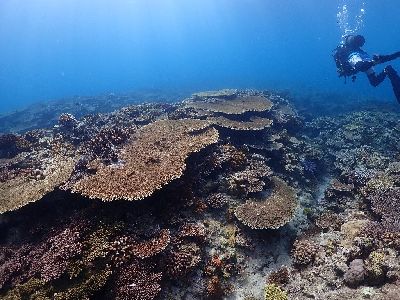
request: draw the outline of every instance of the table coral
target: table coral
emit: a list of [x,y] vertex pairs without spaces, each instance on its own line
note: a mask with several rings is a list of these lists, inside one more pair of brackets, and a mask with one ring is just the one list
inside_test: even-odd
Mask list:
[[48,193],[52,191],[63,183],[68,180],[74,168],[76,158],[70,157],[54,156],[49,162],[44,164],[44,169],[40,172],[44,175],[37,178],[30,176],[18,176],[12,179],[0,183],[0,213],[15,210],[30,203],[38,200]]
[[241,114],[252,111],[261,112],[267,111],[271,109],[273,105],[272,101],[262,96],[246,96],[242,97],[237,97],[231,100],[221,99],[214,99],[206,101],[199,101],[187,102],[186,105],[188,107],[194,108],[198,110],[202,110],[209,111],[215,113],[222,113],[228,115],[236,115]]
[[238,206],[235,211],[235,215],[239,221],[253,229],[276,229],[281,227],[287,223],[293,218],[297,205],[297,198],[294,189],[288,186],[285,182],[280,179],[275,177],[272,181],[273,183],[273,191],[271,196],[261,202],[253,201],[249,201],[244,204]]
[[226,128],[234,130],[244,130],[248,131],[257,130],[262,130],[271,126],[273,122],[272,120],[265,118],[253,117],[248,121],[244,121],[232,120],[225,117],[219,116],[217,117],[211,117],[206,119],[210,121],[210,122],[216,125]]
[[121,163],[102,167],[93,175],[89,175],[72,185],[72,192],[78,192],[91,198],[99,198],[105,201],[110,201],[118,199],[133,200],[139,200],[148,197],[154,192],[173,180],[181,177],[186,167],[185,160],[192,153],[197,152],[209,145],[218,142],[218,131],[210,127],[207,121],[184,119],[182,120],[169,120],[157,121],[140,129],[131,139],[129,143],[123,148],[121,156]]

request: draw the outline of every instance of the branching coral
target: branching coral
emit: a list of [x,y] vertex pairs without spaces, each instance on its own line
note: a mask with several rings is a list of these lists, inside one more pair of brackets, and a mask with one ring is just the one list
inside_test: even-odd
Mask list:
[[155,256],[165,250],[170,243],[170,231],[166,229],[159,231],[156,235],[149,239],[140,239],[135,236],[121,236],[119,237],[109,245],[107,252],[109,252],[114,263],[119,266],[129,262],[133,257],[143,259]]
[[221,208],[227,205],[230,199],[228,195],[223,193],[213,193],[206,198],[206,203],[212,208]]
[[250,201],[237,207],[235,211],[235,216],[244,224],[254,229],[277,229],[289,222],[293,218],[297,205],[297,199],[295,191],[280,179],[274,177],[272,181],[273,183],[273,192],[271,196],[262,202]]
[[191,239],[195,241],[204,242],[204,241],[206,237],[206,230],[203,224],[195,223],[186,223],[179,228],[178,237],[182,239]]
[[324,230],[330,230],[328,229],[336,230],[340,229],[341,225],[343,224],[343,220],[341,219],[339,215],[331,211],[325,211],[318,217],[316,221],[316,225],[320,228]]
[[154,256],[163,251],[164,251],[169,244],[170,242],[170,232],[168,229],[164,229],[159,232],[157,236],[149,240],[140,242],[136,244],[132,245],[131,249],[134,255],[142,259]]
[[307,240],[297,240],[293,245],[292,251],[291,253],[293,261],[294,264],[298,266],[305,266],[309,264],[314,261],[316,254],[318,249],[314,242]]
[[116,287],[115,295],[116,299],[125,300],[152,300],[158,295],[161,290],[161,285],[162,273],[152,271],[152,265],[146,265],[135,260],[132,264],[128,265],[122,269],[119,273],[115,283]]
[[168,250],[165,254],[165,267],[167,274],[173,278],[177,278],[185,275],[190,272],[193,268],[199,264],[201,260],[200,253],[200,248],[194,243],[186,243],[182,244],[176,244]]
[[382,217],[382,221],[385,226],[389,229],[396,230],[400,230],[400,189],[397,184],[400,183],[400,179],[396,176],[392,175],[384,174],[371,179],[365,186],[362,191],[366,198],[371,204],[371,209],[377,214]]
[[268,283],[273,284],[280,286],[287,284],[289,281],[289,272],[288,268],[284,267],[281,268],[271,273],[268,278]]
[[182,175],[186,167],[185,160],[191,153],[199,151],[208,145],[218,142],[218,132],[212,128],[208,128],[209,124],[207,121],[184,119],[182,120],[169,120],[157,121],[142,128],[132,137],[130,142],[123,148],[120,163],[112,165],[100,167],[95,175],[89,175],[72,185],[72,192],[78,192],[91,198],[99,198],[106,201],[118,199],[133,200],[139,200],[147,197],[166,184]]
[[244,194],[261,192],[264,188],[268,176],[272,175],[272,170],[266,165],[264,156],[259,155],[252,155],[245,170],[239,171],[228,176],[226,179],[228,186],[228,190],[236,194]]

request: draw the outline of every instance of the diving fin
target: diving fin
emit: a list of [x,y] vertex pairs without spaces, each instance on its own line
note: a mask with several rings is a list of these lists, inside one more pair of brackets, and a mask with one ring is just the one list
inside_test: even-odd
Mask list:
[[397,73],[392,66],[388,65],[390,66],[385,67],[385,72],[388,76],[391,82],[393,90],[398,102],[400,103],[400,77]]

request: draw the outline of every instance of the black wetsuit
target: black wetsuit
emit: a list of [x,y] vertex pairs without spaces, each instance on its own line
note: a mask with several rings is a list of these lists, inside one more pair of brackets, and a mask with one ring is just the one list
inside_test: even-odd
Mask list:
[[387,75],[391,82],[393,90],[398,102],[400,103],[400,77],[391,65],[388,65],[380,74],[376,74],[373,68],[373,66],[387,62],[395,59],[400,57],[400,51],[390,55],[374,55],[372,59],[367,53],[360,48],[358,48],[349,51],[347,58],[349,63],[353,69],[354,73],[362,72],[366,73],[368,78],[371,85],[375,87],[382,83]]

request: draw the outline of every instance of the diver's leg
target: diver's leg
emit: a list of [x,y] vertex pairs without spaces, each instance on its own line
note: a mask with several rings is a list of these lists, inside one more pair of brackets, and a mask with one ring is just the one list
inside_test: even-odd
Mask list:
[[376,73],[372,71],[367,73],[367,76],[371,85],[375,87],[379,85],[379,84],[383,82],[386,77],[387,74],[383,71],[377,75],[376,74]]
[[390,66],[385,67],[385,68],[384,72],[386,73],[390,80],[392,85],[393,90],[398,102],[400,103],[400,78],[399,76],[392,66],[388,65]]

